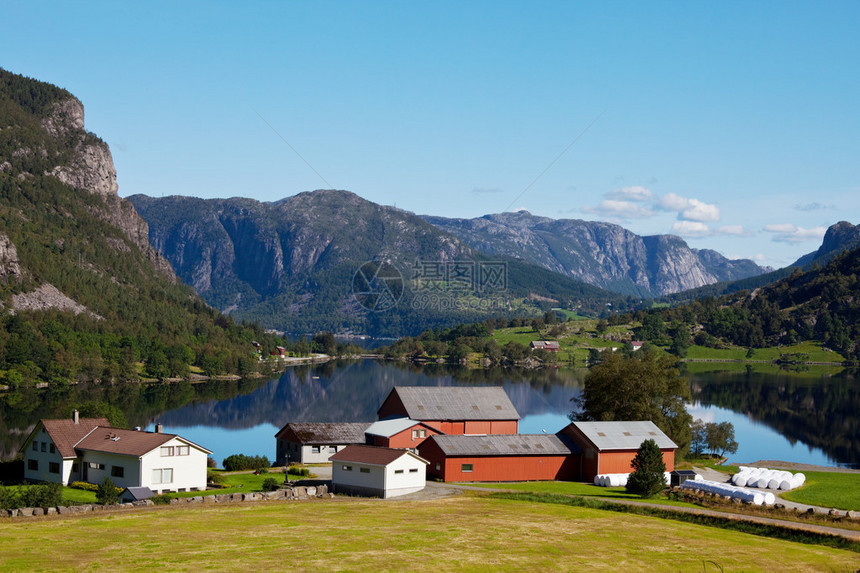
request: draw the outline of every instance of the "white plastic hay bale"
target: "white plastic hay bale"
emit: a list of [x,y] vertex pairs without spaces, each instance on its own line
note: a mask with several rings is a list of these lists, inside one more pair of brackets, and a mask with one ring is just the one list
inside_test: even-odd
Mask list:
[[776,478],[773,478],[769,480],[768,485],[768,489],[778,489],[780,485],[780,480]]
[[596,474],[593,480],[593,484],[596,486],[600,486],[600,474]]
[[752,502],[755,505],[759,506],[764,504],[765,497],[764,494],[760,493],[755,493]]
[[698,474],[695,474],[693,481],[701,481],[704,479],[702,475]]
[[780,483],[779,488],[780,490],[787,491],[793,489],[791,480],[782,480]]
[[749,476],[747,475],[736,474],[732,479],[732,483],[736,486],[740,487],[744,487],[747,485],[747,481]]
[[799,484],[802,485],[805,483],[806,476],[802,473],[798,472],[794,476],[795,479],[799,480]]
[[[755,482],[754,486],[762,489],[767,488],[769,481],[766,477],[761,477]],[[747,484],[750,485],[752,484]]]
[[765,493],[764,494],[764,499],[763,503],[766,505],[774,505],[775,501],[775,495],[771,492],[767,492]]

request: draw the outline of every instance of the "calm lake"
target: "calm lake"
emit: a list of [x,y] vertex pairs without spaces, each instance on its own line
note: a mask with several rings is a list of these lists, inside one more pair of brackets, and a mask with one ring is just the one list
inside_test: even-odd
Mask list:
[[[252,392],[222,400],[199,401],[157,416],[167,431],[180,434],[214,451],[217,461],[233,453],[275,457],[275,432],[289,421],[373,421],[379,405],[394,385],[503,385],[521,416],[520,433],[555,433],[567,424],[572,399],[579,394],[585,370],[473,370],[435,366],[414,367],[407,364],[366,361],[335,363],[290,370],[278,379],[267,382]],[[710,373],[689,375],[695,401],[687,407],[694,418],[717,422],[728,421],[734,425],[739,448],[729,461],[777,460],[832,466],[860,467],[860,383],[854,375],[823,376],[788,374]]]
[[[275,433],[289,421],[374,421],[378,407],[394,385],[503,385],[521,416],[520,433],[555,433],[568,423],[567,417],[587,371],[554,369],[540,370],[502,369],[475,370],[441,365],[415,366],[401,363],[365,360],[292,367],[275,380],[112,386],[80,385],[46,391],[27,390],[0,396],[0,458],[13,458],[38,419],[67,416],[73,405],[107,402],[124,412],[129,425],[152,429],[156,421],[163,423],[165,432],[177,433],[212,450],[217,461],[235,453],[275,457]],[[847,371],[833,376],[806,374],[709,373],[688,374],[694,400],[688,407],[695,419],[733,422],[740,449],[729,460],[740,462],[777,459],[791,462],[835,466],[860,467],[860,377]]]

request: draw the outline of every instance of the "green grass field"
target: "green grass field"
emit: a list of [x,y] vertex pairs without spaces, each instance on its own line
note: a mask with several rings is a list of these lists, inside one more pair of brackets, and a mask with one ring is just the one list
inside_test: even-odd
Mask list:
[[804,342],[804,343],[788,346],[758,349],[753,349],[752,356],[747,357],[748,349],[740,347],[734,347],[726,349],[717,349],[693,345],[689,347],[686,358],[692,360],[736,360],[773,361],[779,359],[782,354],[803,354],[809,356],[805,361],[814,362],[833,362],[840,363],[845,360],[843,356],[836,352],[822,349],[821,344],[816,342]]
[[650,503],[687,507],[698,507],[693,504],[671,500],[659,497],[644,500],[639,496],[627,493],[624,487],[601,487],[586,483],[576,482],[548,482],[488,483],[476,483],[466,484],[477,487],[510,490],[519,492],[542,493],[549,493],[563,495],[573,495],[587,497],[617,499],[624,499],[634,501],[646,501]]
[[822,472],[803,472],[806,476],[806,482],[801,488],[784,493],[782,497],[791,501],[830,508],[860,511],[860,473]]
[[718,528],[587,508],[476,497],[458,497],[425,502],[333,499],[324,501],[161,507],[138,511],[87,514],[79,517],[46,517],[29,520],[0,520],[0,571],[68,570],[251,570],[504,571],[693,571],[856,570],[859,555],[851,551],[766,538]]

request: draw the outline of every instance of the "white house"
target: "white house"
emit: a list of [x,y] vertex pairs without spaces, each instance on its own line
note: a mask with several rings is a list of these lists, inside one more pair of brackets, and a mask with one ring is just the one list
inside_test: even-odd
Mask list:
[[363,445],[351,445],[331,456],[332,468],[332,485],[335,493],[372,496],[386,498],[404,495],[422,490],[426,482],[426,467],[429,463],[412,451]]
[[160,425],[156,425],[156,432],[145,432],[111,427],[105,418],[79,418],[77,410],[71,420],[40,420],[23,447],[26,480],[57,482],[66,485],[74,481],[99,483],[109,476],[117,487],[147,487],[156,492],[205,490],[207,481],[207,458],[212,452],[177,435],[162,433]]

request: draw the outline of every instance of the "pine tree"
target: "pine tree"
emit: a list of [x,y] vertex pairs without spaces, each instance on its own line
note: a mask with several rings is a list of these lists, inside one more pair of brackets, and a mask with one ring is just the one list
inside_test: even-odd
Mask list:
[[103,505],[110,505],[118,503],[119,499],[119,493],[110,477],[105,477],[103,481],[98,486],[96,497],[97,502]]
[[648,439],[641,444],[632,462],[633,471],[629,476],[626,487],[627,491],[645,498],[652,497],[664,489],[667,485],[665,476],[666,468],[662,458],[662,453],[654,440]]

